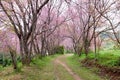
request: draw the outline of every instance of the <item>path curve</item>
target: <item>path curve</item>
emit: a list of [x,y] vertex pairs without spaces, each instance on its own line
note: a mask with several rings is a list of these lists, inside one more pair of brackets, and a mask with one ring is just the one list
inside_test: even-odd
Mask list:
[[56,58],[54,62],[56,63],[54,64],[59,64],[65,68],[72,77],[76,80],[82,80],[77,74],[73,72],[71,68],[69,68],[67,64],[65,62],[61,61],[69,56],[72,56],[72,54],[66,54],[61,56],[60,56]]

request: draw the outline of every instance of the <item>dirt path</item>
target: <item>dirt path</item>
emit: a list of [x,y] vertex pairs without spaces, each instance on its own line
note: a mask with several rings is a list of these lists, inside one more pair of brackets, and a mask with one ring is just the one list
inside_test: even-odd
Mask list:
[[82,80],[79,76],[70,69],[66,63],[65,60],[68,56],[72,56],[72,54],[67,54],[60,56],[55,59],[54,62],[56,64],[58,64],[65,68],[68,72],[74,79],[75,80]]

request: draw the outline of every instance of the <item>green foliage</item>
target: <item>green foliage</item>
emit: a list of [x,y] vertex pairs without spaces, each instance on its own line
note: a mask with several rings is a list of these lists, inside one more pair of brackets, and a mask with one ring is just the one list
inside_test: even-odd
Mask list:
[[6,58],[3,62],[3,67],[6,67],[7,65],[7,60]]
[[21,57],[19,56],[17,56],[17,61],[20,62],[21,62]]
[[64,50],[65,53],[73,53],[73,51],[71,50]]
[[54,47],[53,51],[54,49],[54,53],[59,54],[64,54],[64,46],[56,46],[58,47]]
[[99,64],[112,67],[115,66],[119,66],[120,62],[119,60],[120,56],[112,54],[101,54],[99,57]]
[[114,45],[113,49],[115,50],[119,50],[120,48],[120,44],[116,44],[118,45]]
[[11,65],[12,62],[11,59],[5,58],[4,59],[2,63],[3,67],[5,67]]
[[120,50],[102,50],[101,49],[100,54],[110,54],[110,53],[115,55],[120,55],[120,54],[119,54]]
[[15,73],[19,73],[22,72],[22,64],[23,63],[19,62],[17,64],[17,69],[15,69]]
[[[12,65],[12,62],[11,55],[7,53],[0,53],[0,65],[3,65],[1,66],[6,67]],[[21,58],[18,54],[17,58],[17,62],[21,62]],[[19,70],[18,71],[19,73]]]
[[3,54],[0,53],[0,64],[3,64],[4,59]]
[[10,55],[5,55],[4,53],[0,53],[0,64],[4,67],[5,67],[11,64],[11,60],[9,56]]
[[[116,66],[120,66],[120,53],[119,55],[120,50],[102,50],[104,51],[100,51],[100,52],[97,59],[99,60],[97,60],[100,65],[112,67]],[[87,58],[90,60],[96,59],[95,58],[95,54],[94,53],[90,53]],[[87,57],[83,57],[86,55],[82,55],[81,58],[85,59]]]
[[[83,49],[81,50],[81,54],[85,55],[83,54],[85,54],[85,50]],[[88,50],[89,53],[93,53],[93,51],[89,49]]]

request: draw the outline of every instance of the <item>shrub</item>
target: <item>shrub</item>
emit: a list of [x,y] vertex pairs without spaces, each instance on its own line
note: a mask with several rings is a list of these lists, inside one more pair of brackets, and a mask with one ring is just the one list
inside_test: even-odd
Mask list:
[[8,59],[4,59],[3,63],[3,67],[6,67],[8,62]]
[[117,64],[117,66],[120,66],[120,57],[118,57]]
[[19,62],[21,62],[21,57],[19,55],[17,58],[18,63]]
[[64,52],[69,53],[75,53],[71,50],[67,50]]
[[[1,54],[0,55],[0,64],[4,67],[11,65],[12,61],[10,57],[11,56],[3,53]],[[4,55],[3,56],[3,54],[4,54]]]
[[120,49],[120,45],[116,45],[114,46],[113,47],[114,50],[119,50]]
[[56,46],[58,47],[54,47],[53,52],[57,54],[64,54],[64,47],[62,46]]
[[0,64],[3,64],[3,58],[1,54],[0,57]]

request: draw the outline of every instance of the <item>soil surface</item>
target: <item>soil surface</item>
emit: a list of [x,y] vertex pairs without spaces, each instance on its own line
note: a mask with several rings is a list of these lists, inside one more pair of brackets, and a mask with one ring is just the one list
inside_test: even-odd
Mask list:
[[58,57],[54,60],[54,64],[58,64],[62,66],[63,68],[64,66],[64,70],[65,68],[67,72],[68,70],[68,72],[74,79],[75,80],[82,80],[76,73],[72,71],[72,69],[68,66],[64,60],[69,56],[72,56],[74,54],[65,54],[63,55],[62,55]]

